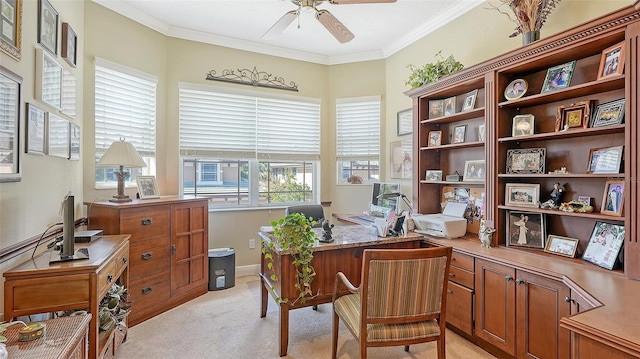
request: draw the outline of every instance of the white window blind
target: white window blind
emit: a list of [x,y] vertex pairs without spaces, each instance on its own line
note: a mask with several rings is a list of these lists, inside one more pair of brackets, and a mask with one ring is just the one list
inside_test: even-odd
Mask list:
[[232,93],[223,93],[216,89],[181,84],[179,92],[180,138],[180,152],[182,156],[220,158],[252,158],[290,160],[318,160],[320,155],[320,105],[318,100],[301,100],[279,99]]
[[380,152],[380,103],[381,101],[379,96],[342,99],[336,99],[336,129],[337,161],[361,161],[365,160],[378,161]]
[[118,141],[122,137],[133,144],[138,152],[144,157],[155,157],[156,143],[156,97],[157,77],[134,70],[96,57],[95,76],[95,136],[96,154],[99,158],[114,141]]

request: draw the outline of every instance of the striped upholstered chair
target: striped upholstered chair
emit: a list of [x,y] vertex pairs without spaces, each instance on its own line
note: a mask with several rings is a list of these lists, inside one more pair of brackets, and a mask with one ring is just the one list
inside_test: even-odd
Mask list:
[[339,323],[340,318],[359,342],[361,359],[367,358],[367,347],[396,346],[404,345],[405,352],[410,350],[408,345],[437,340],[438,359],[445,359],[445,325],[447,278],[449,272],[452,250],[451,246],[419,249],[373,250],[368,249],[363,251],[363,258],[361,284],[358,288],[354,287],[342,272],[337,273],[333,302],[334,313],[333,318],[332,358],[336,359]]

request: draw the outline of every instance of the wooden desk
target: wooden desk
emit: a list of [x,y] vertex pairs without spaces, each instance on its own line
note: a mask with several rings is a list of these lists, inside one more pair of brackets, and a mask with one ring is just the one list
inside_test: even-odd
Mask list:
[[[413,233],[405,237],[392,237],[380,238],[375,235],[371,226],[354,225],[352,226],[336,226],[333,230],[334,243],[325,243],[315,242],[312,264],[316,272],[316,276],[312,284],[312,291],[318,295],[302,304],[279,303],[279,318],[280,328],[279,332],[280,356],[287,355],[288,342],[289,310],[318,305],[332,302],[336,273],[343,272],[356,286],[360,283],[362,262],[361,256],[364,249],[419,248],[423,236]],[[261,258],[261,270],[260,275],[263,284],[261,292],[261,317],[266,317],[269,291],[274,297],[289,298],[297,298],[295,271],[292,261],[292,257],[288,252],[277,250],[273,251],[269,250],[273,258],[273,269],[268,269],[264,254]],[[264,241],[271,241],[268,233],[258,233]],[[322,229],[315,229],[318,238],[322,236]],[[275,283],[269,278],[274,273],[278,279]],[[269,289],[273,287],[274,293]],[[266,248],[264,242],[262,246]]]
[[34,358],[45,359],[84,359],[88,358],[88,336],[89,326],[91,319],[91,314],[84,315],[64,317],[43,321],[46,326],[46,331],[45,336],[35,340],[24,342],[19,341],[19,330],[22,324],[15,324],[7,328],[3,335],[7,338],[6,345],[10,359],[30,359]]
[[45,252],[5,272],[4,295],[4,320],[8,321],[19,316],[67,310],[86,309],[92,314],[89,330],[89,358],[93,359],[102,357],[104,347],[108,351],[112,346],[113,335],[99,335],[98,305],[110,287],[118,280],[127,287],[128,281],[129,235],[116,235],[112,236],[104,236],[88,244],[77,244],[76,248],[87,247],[90,259],[58,263],[49,263],[51,251]]

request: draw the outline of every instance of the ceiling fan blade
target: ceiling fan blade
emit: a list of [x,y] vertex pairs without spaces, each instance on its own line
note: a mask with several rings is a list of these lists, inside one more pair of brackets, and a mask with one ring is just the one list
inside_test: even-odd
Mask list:
[[335,5],[346,4],[358,4],[377,3],[393,3],[397,1],[398,0],[327,0],[332,4],[337,4]]
[[345,43],[351,41],[354,37],[353,33],[352,33],[334,16],[326,10],[320,10],[316,13],[316,17],[321,24],[341,43]]
[[268,31],[263,34],[261,38],[265,40],[273,40],[279,36],[296,18],[298,14],[298,10],[293,10],[284,14]]

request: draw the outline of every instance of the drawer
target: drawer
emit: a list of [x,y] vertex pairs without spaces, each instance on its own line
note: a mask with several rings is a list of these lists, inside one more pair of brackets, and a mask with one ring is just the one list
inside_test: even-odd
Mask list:
[[127,243],[121,250],[116,253],[115,258],[115,263],[116,267],[115,270],[118,276],[122,273],[122,272],[127,266],[129,262],[129,244]]
[[170,235],[170,205],[145,207],[122,209],[120,212],[120,233],[125,234],[131,234],[131,241],[135,241],[141,239],[151,238],[164,235]]
[[116,262],[114,258],[105,265],[99,272],[97,276],[98,278],[98,282],[99,298],[101,298],[105,295],[107,291],[116,281],[118,277],[116,269]]
[[449,280],[461,285],[469,288],[474,289],[474,273],[457,267],[451,266],[449,276]]
[[147,307],[162,303],[170,298],[170,287],[171,275],[169,269],[150,276],[130,281],[129,299],[131,302],[133,311],[141,310]]
[[464,269],[471,272],[474,272],[474,257],[454,251],[452,254],[451,263],[451,265],[460,268]]
[[464,287],[450,281],[448,282],[446,311],[446,322],[451,325],[470,335],[473,335],[473,290]]
[[164,270],[170,267],[170,236],[163,236],[143,241],[137,241],[130,244],[130,262],[129,275],[130,279],[140,278],[159,271]]

